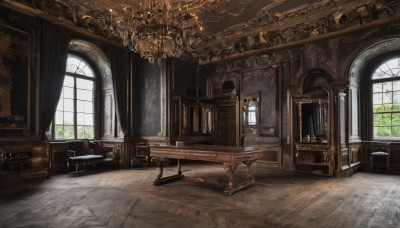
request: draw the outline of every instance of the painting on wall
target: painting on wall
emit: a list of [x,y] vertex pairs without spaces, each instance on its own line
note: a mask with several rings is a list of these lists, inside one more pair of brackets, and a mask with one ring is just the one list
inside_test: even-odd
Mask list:
[[29,127],[30,115],[29,117],[30,95],[30,34],[28,33],[0,23],[0,129],[25,129]]

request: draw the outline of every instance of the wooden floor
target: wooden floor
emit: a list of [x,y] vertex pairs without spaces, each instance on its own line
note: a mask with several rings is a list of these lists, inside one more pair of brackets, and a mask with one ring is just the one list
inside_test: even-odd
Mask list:
[[[0,184],[0,227],[170,227],[315,227],[400,227],[400,176],[365,173],[359,173],[347,178],[334,178],[288,173],[257,163],[254,170],[257,185],[228,197],[224,196],[220,187],[209,184],[180,181],[160,186],[153,186],[152,182],[159,171],[153,167],[148,170],[124,170],[90,171],[82,175],[58,175],[44,181],[33,179]],[[197,164],[183,164],[184,174],[188,176],[195,175],[225,179],[224,169],[218,164]],[[239,167],[238,173],[245,175],[245,167]],[[166,173],[174,173],[175,167],[165,169]]]

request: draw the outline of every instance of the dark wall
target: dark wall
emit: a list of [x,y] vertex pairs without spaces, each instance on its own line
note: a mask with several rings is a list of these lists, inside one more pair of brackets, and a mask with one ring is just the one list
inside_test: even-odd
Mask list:
[[[256,90],[260,90],[262,103],[261,110],[261,121],[266,124],[271,123],[276,127],[278,140],[274,140],[274,136],[244,136],[244,144],[280,144],[282,151],[287,150],[289,154],[290,135],[293,128],[290,124],[290,111],[288,105],[289,93],[299,93],[302,89],[302,81],[308,72],[312,69],[317,69],[328,74],[332,81],[331,86],[338,88],[338,84],[343,88],[350,84],[349,73],[350,68],[358,54],[369,47],[383,40],[395,37],[400,37],[400,23],[397,21],[347,32],[330,38],[313,41],[302,45],[290,46],[276,50],[267,51],[262,54],[234,60],[224,61],[215,64],[203,65],[200,70],[203,84],[199,84],[201,88],[199,89],[204,91],[207,85],[204,83],[208,77],[215,77],[219,75],[225,75],[234,72],[241,75],[241,92]],[[272,67],[277,67],[279,72],[274,72],[272,78],[263,75],[267,75]],[[360,73],[361,81],[367,79],[359,72]],[[366,114],[362,112],[358,112],[358,117]],[[261,73],[255,74],[251,72],[263,71]],[[277,123],[273,123],[271,119],[276,119]],[[354,82],[352,86],[359,87]],[[289,163],[292,158],[287,157]],[[346,109],[351,106],[349,102]],[[357,97],[353,102],[358,102]],[[276,76],[276,81],[272,80]]]
[[171,65],[171,92],[172,95],[187,96],[196,96],[196,66],[194,61],[182,61],[178,59],[172,59],[170,63]]
[[165,112],[164,102],[165,100],[165,88],[162,87],[165,79],[165,61],[159,66],[150,63],[146,60],[138,58],[135,61],[136,69],[136,73],[133,80],[133,102],[132,114],[134,118],[133,134],[135,137],[158,136],[165,136],[162,132],[164,131],[162,121],[166,116],[162,116]]

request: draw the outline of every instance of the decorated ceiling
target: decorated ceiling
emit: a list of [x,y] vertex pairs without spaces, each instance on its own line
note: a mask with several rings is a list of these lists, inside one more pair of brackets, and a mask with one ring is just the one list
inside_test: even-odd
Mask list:
[[[199,38],[201,42],[190,48],[190,54],[199,59],[199,63],[205,63],[228,57],[264,49],[289,43],[309,39],[313,37],[334,33],[338,31],[382,20],[399,17],[400,0],[170,0],[173,10],[183,9],[197,15],[204,28]],[[110,11],[111,8],[114,16],[122,16],[129,17],[133,9],[139,9],[141,0],[3,0],[9,4],[29,8],[67,24],[80,27],[91,33],[116,41],[109,33],[109,26],[111,18]]]

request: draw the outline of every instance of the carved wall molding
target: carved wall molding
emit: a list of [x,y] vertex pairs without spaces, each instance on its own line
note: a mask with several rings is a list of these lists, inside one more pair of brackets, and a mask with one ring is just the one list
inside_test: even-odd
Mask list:
[[[399,14],[400,2],[396,0],[323,0],[314,1],[298,0],[294,2],[286,0],[247,0],[238,2],[230,0],[171,0],[173,10],[186,9],[197,14],[204,24],[205,30],[201,38],[201,44],[188,48],[194,57],[199,59],[200,64],[208,64],[223,58],[230,57],[234,58],[255,53],[261,53],[270,48],[281,48],[290,43],[299,42],[304,40],[311,41],[318,37],[336,34],[341,31],[349,32],[381,20],[392,18],[396,20]],[[120,0],[116,2],[108,0],[14,0],[8,0],[1,3],[10,6],[30,15],[38,16],[58,24],[65,24],[79,29],[78,31],[104,38],[114,44],[118,43],[116,39],[110,35],[110,11],[111,7],[114,16],[123,16],[130,19],[133,9],[140,7],[139,0]]]

